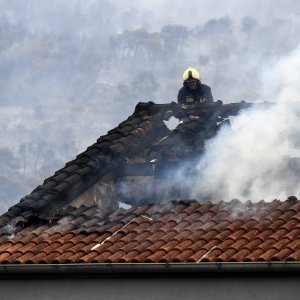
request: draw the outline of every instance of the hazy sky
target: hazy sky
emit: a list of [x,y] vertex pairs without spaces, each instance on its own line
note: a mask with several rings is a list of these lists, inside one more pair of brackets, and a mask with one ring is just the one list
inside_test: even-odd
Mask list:
[[[39,160],[39,167],[44,170],[38,180],[42,180],[75,156],[132,113],[137,102],[142,101],[168,102],[176,100],[177,92],[182,85],[181,76],[185,68],[192,66],[200,70],[204,82],[211,86],[216,100],[221,98],[224,102],[251,101],[297,101],[299,97],[300,49],[299,41],[300,27],[300,2],[296,0],[275,1],[245,0],[231,0],[225,1],[213,0],[197,1],[159,0],[149,1],[43,0],[0,0],[0,149],[9,148],[20,161],[20,144],[31,144],[31,154],[33,160],[36,147],[41,144],[44,161]],[[167,25],[181,26],[170,41],[163,27]],[[281,120],[287,120],[291,111],[282,109],[281,113],[286,113]],[[52,166],[45,164],[51,157],[57,160]],[[297,129],[289,128],[288,133],[294,136]],[[34,165],[28,162],[27,169],[33,172]],[[230,148],[234,149],[233,144],[239,143],[232,140]],[[259,143],[260,141],[254,138],[251,143]],[[233,192],[227,197],[235,197]],[[21,164],[18,171],[22,173],[22,168]]]

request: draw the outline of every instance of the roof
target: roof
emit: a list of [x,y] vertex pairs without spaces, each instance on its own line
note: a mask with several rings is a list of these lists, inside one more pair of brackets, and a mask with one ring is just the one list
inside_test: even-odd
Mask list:
[[165,205],[146,205],[126,210],[120,209],[104,219],[100,217],[96,206],[75,208],[69,207],[46,223],[33,219],[31,225],[19,230],[15,236],[1,237],[0,256],[0,262],[7,264],[52,264],[75,263],[165,263],[188,262],[194,263],[209,262],[237,262],[300,261],[300,244],[299,240],[300,228],[300,201],[292,197],[286,201],[282,202],[277,200],[267,203],[263,201],[257,203],[247,202],[243,203],[237,200],[226,202],[200,204],[196,201],[188,201],[170,202]]
[[[290,197],[285,201],[260,202],[256,203],[249,201],[243,203],[237,200],[229,202],[212,201],[180,200],[185,199],[182,192],[169,194],[168,199],[145,197],[148,199],[125,199],[133,208],[112,210],[108,216],[96,205],[71,206],[72,201],[108,174],[113,173],[116,177],[133,172],[146,172],[158,177],[163,185],[164,168],[188,160],[193,161],[203,150],[204,141],[212,137],[217,133],[221,109],[218,103],[217,110],[209,111],[205,108],[198,113],[199,119],[179,124],[175,130],[169,130],[164,122],[166,115],[176,112],[175,104],[158,105],[151,102],[138,104],[132,116],[100,138],[95,143],[39,186],[0,217],[0,264],[68,264],[117,263],[175,263],[296,261],[300,260],[299,224],[300,214],[300,201],[295,197]],[[158,162],[153,168],[152,161]]]

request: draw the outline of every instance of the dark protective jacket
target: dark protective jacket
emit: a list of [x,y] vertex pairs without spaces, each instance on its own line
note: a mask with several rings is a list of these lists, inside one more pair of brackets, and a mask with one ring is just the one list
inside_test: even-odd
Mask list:
[[178,100],[178,104],[186,104],[188,105],[193,104],[196,102],[204,103],[205,102],[213,102],[213,97],[211,92],[211,88],[208,86],[199,82],[197,84],[197,89],[193,90],[190,90],[186,83],[182,84],[185,85],[179,90],[177,100]]

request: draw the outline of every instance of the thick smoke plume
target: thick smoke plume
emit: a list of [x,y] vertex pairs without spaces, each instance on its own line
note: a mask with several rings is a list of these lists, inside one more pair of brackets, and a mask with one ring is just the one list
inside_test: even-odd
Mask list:
[[194,190],[194,194],[210,196],[214,198],[228,200],[235,198],[246,200],[258,201],[262,199],[269,201],[276,198],[282,200],[291,195],[300,195],[299,177],[300,173],[300,76],[300,53],[299,48],[277,61],[266,62],[261,78],[261,89],[267,99],[275,101],[272,105],[260,110],[259,105],[241,113],[238,117],[231,119],[232,126],[223,128],[215,139],[207,142],[205,154],[198,166],[199,176],[197,180],[197,186]]

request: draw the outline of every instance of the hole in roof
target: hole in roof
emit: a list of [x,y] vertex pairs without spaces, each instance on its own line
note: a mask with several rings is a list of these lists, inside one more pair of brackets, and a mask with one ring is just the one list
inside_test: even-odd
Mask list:
[[179,123],[179,120],[176,118],[172,116],[168,121],[164,120],[165,125],[167,126],[169,130],[172,130],[176,128]]
[[128,210],[126,209],[130,209],[132,206],[128,204],[121,202],[119,202],[119,207]]

